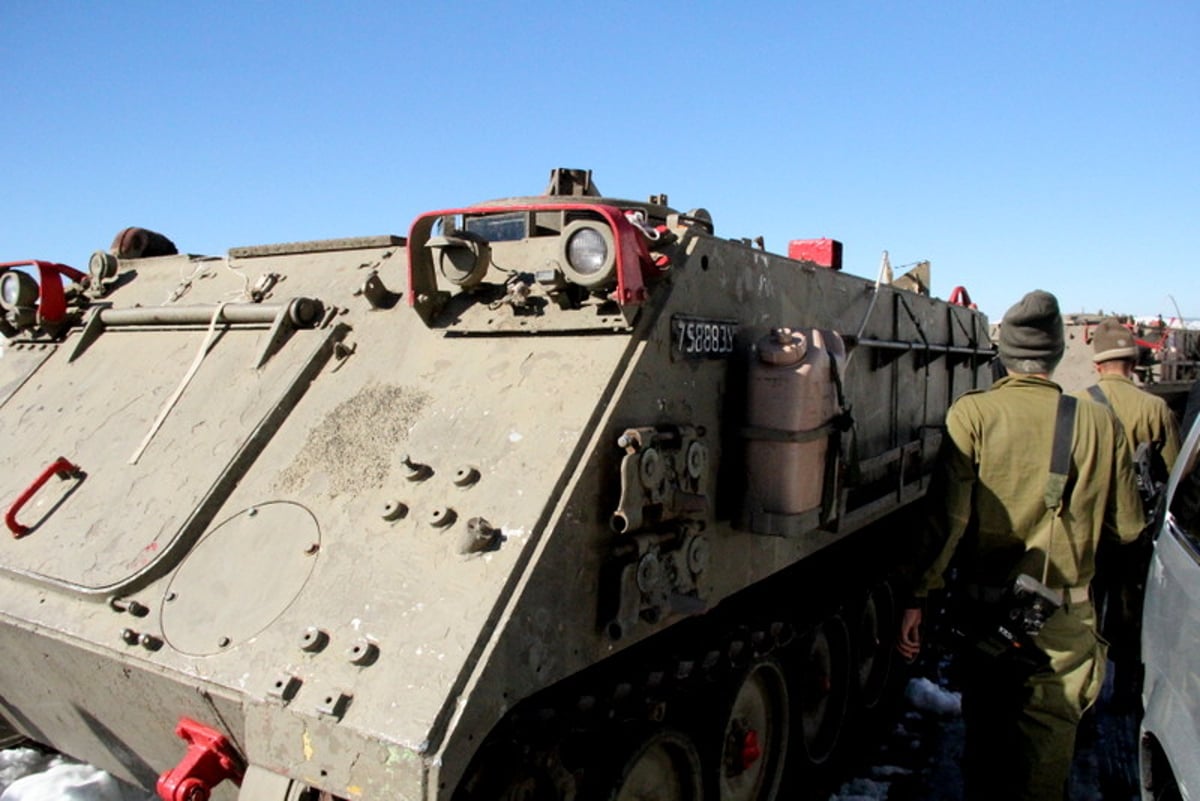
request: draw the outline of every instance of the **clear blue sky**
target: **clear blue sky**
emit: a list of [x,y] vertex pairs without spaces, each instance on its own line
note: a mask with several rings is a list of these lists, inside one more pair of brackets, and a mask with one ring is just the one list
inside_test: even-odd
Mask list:
[[234,245],[406,231],[420,211],[542,190],[551,167],[589,167],[605,194],[638,199],[664,192],[678,208],[706,207],[723,237],[765,236],[768,249],[783,253],[790,238],[828,236],[843,240],[848,270],[873,277],[885,248],[896,265],[930,259],[937,296],[962,283],[994,319],[1030,288],[1053,290],[1065,309],[1173,315],[1172,294],[1188,317],[1200,317],[1200,80],[1200,2],[701,3],[285,3],[55,2],[0,0],[0,261],[42,257],[81,267],[125,225],[161,230],[188,252],[221,253]]

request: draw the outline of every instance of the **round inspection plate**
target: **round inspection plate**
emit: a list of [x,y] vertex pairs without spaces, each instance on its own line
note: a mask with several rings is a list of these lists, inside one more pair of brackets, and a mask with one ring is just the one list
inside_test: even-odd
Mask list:
[[305,507],[289,502],[270,502],[247,509],[224,521],[205,535],[184,560],[169,584],[162,609],[162,628],[166,641],[178,651],[194,655],[208,655],[227,650],[258,634],[282,614],[299,594],[314,568],[320,549],[320,532],[315,518]]

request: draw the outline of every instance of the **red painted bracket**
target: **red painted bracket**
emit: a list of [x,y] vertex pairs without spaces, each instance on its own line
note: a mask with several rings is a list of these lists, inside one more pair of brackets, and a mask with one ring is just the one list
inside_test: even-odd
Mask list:
[[30,528],[17,521],[17,515],[21,509],[52,476],[57,475],[61,479],[67,479],[81,476],[81,469],[64,457],[59,457],[42,472],[29,487],[25,489],[8,510],[5,516],[5,522],[14,538],[20,538],[29,532]]
[[243,763],[224,735],[213,729],[186,717],[181,717],[174,732],[188,744],[186,753],[176,767],[160,776],[156,786],[157,795],[164,801],[207,801],[213,789],[225,779],[229,779],[240,787],[244,774]]
[[645,303],[648,296],[645,281],[646,276],[660,276],[666,265],[655,265],[650,255],[643,232],[627,219],[623,211],[617,207],[601,204],[549,202],[542,203],[496,206],[482,206],[441,210],[420,215],[412,224],[408,240],[409,289],[407,294],[409,307],[417,307],[419,297],[424,293],[436,290],[436,279],[432,262],[423,255],[423,244],[429,240],[435,222],[441,218],[467,214],[472,215],[535,211],[585,211],[600,217],[613,231],[616,249],[615,266],[617,285],[613,298],[621,306]]
[[741,752],[741,767],[743,771],[748,770],[762,757],[762,750],[759,741],[757,732],[752,729],[746,731],[743,737]]
[[39,302],[38,315],[43,322],[57,323],[63,320],[66,314],[66,300],[60,276],[80,283],[88,274],[64,264],[38,260],[15,261],[0,264],[0,270],[22,266],[35,266],[39,272]]

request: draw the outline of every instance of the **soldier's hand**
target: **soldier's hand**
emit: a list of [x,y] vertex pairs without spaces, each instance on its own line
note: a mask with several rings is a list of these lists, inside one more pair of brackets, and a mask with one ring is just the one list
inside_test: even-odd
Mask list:
[[897,650],[904,659],[910,662],[914,660],[920,652],[921,644],[921,638],[920,629],[923,617],[923,612],[921,608],[908,608],[903,612],[897,643]]

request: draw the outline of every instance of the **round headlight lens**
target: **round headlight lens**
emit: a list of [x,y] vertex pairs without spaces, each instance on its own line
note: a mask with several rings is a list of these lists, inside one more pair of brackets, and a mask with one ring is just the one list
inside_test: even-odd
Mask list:
[[608,245],[602,234],[594,228],[586,227],[578,230],[571,235],[567,244],[567,257],[571,267],[579,273],[586,276],[594,275],[604,267],[608,259]]
[[19,290],[15,272],[8,272],[0,277],[0,300],[7,306],[15,306]]
[[26,273],[15,270],[11,270],[0,276],[0,300],[6,308],[13,309],[30,307],[37,303],[38,287],[36,280]]

